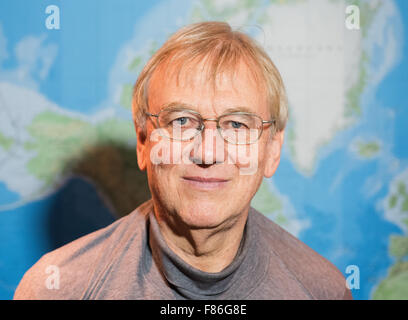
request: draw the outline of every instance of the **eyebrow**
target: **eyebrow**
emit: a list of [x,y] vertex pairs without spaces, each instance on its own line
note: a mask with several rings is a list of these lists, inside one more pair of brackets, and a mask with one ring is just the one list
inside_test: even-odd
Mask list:
[[236,107],[232,107],[225,110],[224,113],[229,113],[240,112],[244,112],[254,114],[254,111],[248,108],[249,107],[242,106],[238,106]]
[[168,103],[167,103],[161,106],[160,109],[160,110],[167,109],[171,109],[178,110],[182,109],[191,110],[198,112],[193,105],[190,105],[182,102],[176,101]]
[[[167,103],[161,106],[160,110],[164,109],[168,109],[181,110],[179,109],[186,110],[191,110],[197,112],[198,112],[197,108],[192,105],[177,101]],[[244,106],[234,106],[236,107],[231,107],[226,109],[222,114],[232,113],[237,112],[244,112],[254,114],[254,111]]]

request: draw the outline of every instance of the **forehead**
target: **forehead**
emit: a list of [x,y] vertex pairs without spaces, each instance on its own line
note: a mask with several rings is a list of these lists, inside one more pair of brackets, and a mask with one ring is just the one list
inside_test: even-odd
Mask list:
[[172,65],[165,63],[155,70],[149,82],[148,93],[148,103],[150,112],[158,112],[167,105],[176,102],[180,102],[207,116],[219,115],[232,108],[242,108],[265,117],[269,116],[266,100],[266,91],[256,76],[243,61],[240,61],[235,68],[231,69],[221,70],[215,74],[205,61],[206,60],[202,60],[197,63],[190,63],[186,65]]

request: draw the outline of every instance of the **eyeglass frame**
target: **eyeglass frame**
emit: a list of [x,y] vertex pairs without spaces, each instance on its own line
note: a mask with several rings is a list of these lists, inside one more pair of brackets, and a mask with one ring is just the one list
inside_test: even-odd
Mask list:
[[[195,137],[202,133],[205,128],[204,121],[216,121],[217,130],[222,138],[227,142],[236,145],[249,145],[255,143],[259,140],[263,133],[265,124],[276,124],[277,119],[273,118],[270,120],[263,120],[262,117],[254,113],[247,112],[243,111],[239,111],[227,113],[223,114],[216,118],[203,118],[201,114],[197,111],[185,108],[178,108],[173,110],[186,111],[196,115],[200,120],[200,128],[197,128],[197,134],[193,135],[190,139],[176,139],[172,137],[165,136],[160,133],[163,137],[176,141],[187,141],[191,140]],[[258,137],[255,141],[248,143],[233,143],[229,141],[222,135],[221,131],[222,129],[219,124],[220,118],[230,115],[249,115],[254,116],[261,120],[261,128]],[[159,129],[164,129],[160,127],[159,119],[160,113],[164,111],[174,109],[171,107],[169,108],[165,108],[161,110],[157,114],[153,114],[146,111],[144,113],[148,116],[156,118],[156,124]]]

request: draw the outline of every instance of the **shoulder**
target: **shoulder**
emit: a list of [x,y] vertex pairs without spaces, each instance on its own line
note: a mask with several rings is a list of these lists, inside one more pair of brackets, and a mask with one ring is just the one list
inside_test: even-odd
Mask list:
[[281,261],[285,267],[309,294],[312,298],[319,299],[352,299],[350,291],[346,286],[346,281],[344,277],[337,267],[321,255],[278,225],[254,209],[252,207],[250,212],[254,227],[259,231],[259,236],[263,247],[270,252],[270,254]]
[[14,295],[14,299],[81,299],[92,284],[92,279],[96,277],[113,258],[119,248],[126,246],[126,242],[132,237],[134,238],[143,233],[146,217],[144,207],[147,202],[126,216],[118,220],[106,227],[84,236],[57,249],[46,254],[25,273],[16,290]]

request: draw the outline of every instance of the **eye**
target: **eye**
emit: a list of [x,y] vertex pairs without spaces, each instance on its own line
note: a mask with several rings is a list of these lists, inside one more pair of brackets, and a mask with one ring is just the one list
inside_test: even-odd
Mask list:
[[178,116],[180,117],[176,117],[172,120],[169,123],[170,126],[176,126],[182,128],[189,128],[197,126],[198,121],[195,119],[191,117],[187,116]]
[[235,121],[231,121],[231,124],[232,128],[237,129],[241,128],[243,125],[242,123]]
[[173,121],[180,125],[185,125],[187,123],[188,119],[187,117],[181,117],[176,119]]
[[247,129],[248,127],[245,123],[237,121],[231,120],[227,122],[227,128],[236,129],[234,130],[243,129]]

